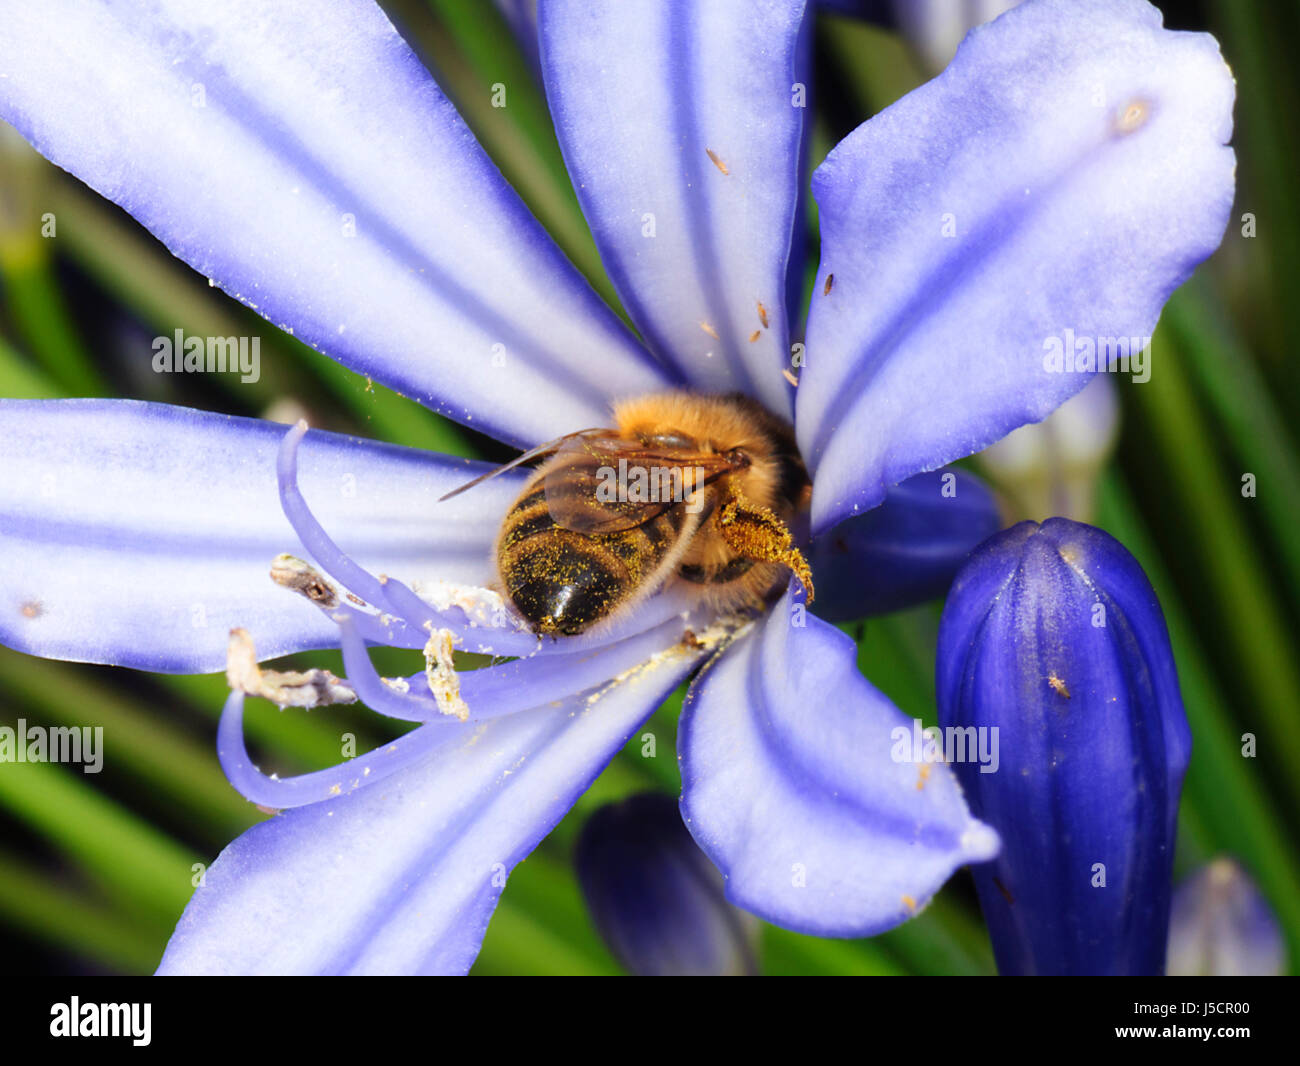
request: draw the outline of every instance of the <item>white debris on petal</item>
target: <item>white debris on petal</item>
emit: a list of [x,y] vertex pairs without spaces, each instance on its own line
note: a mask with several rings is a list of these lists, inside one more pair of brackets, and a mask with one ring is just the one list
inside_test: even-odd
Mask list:
[[273,581],[282,586],[298,593],[322,608],[331,609],[339,604],[339,593],[337,587],[305,561],[286,552],[275,557],[271,563],[270,575]]
[[618,686],[643,674],[653,672],[668,661],[686,656],[710,655],[715,653],[752,628],[754,623],[752,619],[740,616],[725,616],[711,622],[706,628],[697,633],[688,629],[678,642],[658,652],[648,659],[625,670],[588,695],[585,702],[588,707],[592,707]]
[[282,707],[312,708],[329,704],[356,702],[357,695],[350,685],[327,670],[315,669],[304,672],[262,670],[258,664],[254,646],[248,632],[240,627],[231,630],[228,648],[227,681],[232,689],[264,698]]
[[391,689],[400,693],[405,694],[409,693],[410,687],[409,682],[403,678],[381,678],[382,683]]
[[503,623],[512,626],[512,616],[501,594],[484,587],[458,584],[439,580],[415,581],[411,586],[418,597],[440,612],[459,607],[464,612],[471,625],[501,628]]
[[424,649],[426,664],[425,674],[431,692],[442,714],[453,715],[463,722],[468,719],[469,709],[460,695],[459,678],[454,666],[453,655],[454,634],[450,630],[441,629],[432,631]]

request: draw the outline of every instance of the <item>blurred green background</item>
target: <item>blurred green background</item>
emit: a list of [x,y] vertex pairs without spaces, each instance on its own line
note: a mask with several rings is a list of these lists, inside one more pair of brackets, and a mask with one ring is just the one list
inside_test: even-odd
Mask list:
[[[1294,255],[1300,248],[1300,197],[1296,196],[1300,100],[1294,57],[1300,45],[1300,3],[1263,0],[1160,4],[1170,26],[1213,31],[1237,77],[1238,202],[1223,247],[1169,303],[1153,343],[1154,373],[1145,385],[1118,380],[1122,412],[1118,448],[1099,476],[1097,523],[1119,537],[1147,569],[1169,621],[1195,747],[1183,801],[1177,868],[1179,877],[1218,854],[1232,854],[1255,877],[1286,931],[1292,964],[1300,957],[1300,666],[1300,461],[1293,418],[1300,392]],[[234,836],[265,816],[228,786],[214,756],[216,720],[226,692],[224,676],[170,677],[38,660],[0,648],[0,724],[103,725],[108,755],[101,775],[43,763],[0,765],[0,956],[11,973],[146,973],[152,970],[192,889],[192,877]],[[124,396],[288,421],[304,413],[316,426],[459,454],[504,457],[502,448],[352,374],[269,326],[179,262],[129,217],[38,157],[5,128],[0,152],[0,396]],[[392,0],[383,4],[520,194],[603,295],[614,300],[565,174],[536,77],[492,3],[485,0]],[[513,873],[475,969],[481,973],[618,973],[585,913],[569,862],[574,838],[594,807],[641,789],[679,790],[674,743],[680,693],[645,727],[657,736],[657,757],[642,758],[639,739],[615,761],[552,836]],[[991,952],[964,872],[915,921],[871,941],[827,941],[762,927],[761,966],[768,973],[992,973]],[[822,15],[816,33],[814,162],[856,125],[925,79],[918,62],[898,36],[850,20]],[[336,763],[344,732],[364,750],[392,736],[388,722],[355,707],[284,713],[256,700],[247,711],[250,745],[264,768],[289,774]],[[933,722],[933,655],[939,603],[856,626],[862,669],[908,713]],[[231,377],[153,374],[149,339],[179,329],[195,335],[261,335],[263,374],[254,385]],[[416,665],[375,652],[381,673],[413,672]],[[337,655],[316,654],[291,661],[342,670]],[[58,217],[58,239],[42,239],[39,219],[48,211]],[[508,107],[491,107],[491,86],[508,86]],[[1240,754],[1245,732],[1257,736],[1256,758]],[[1244,473],[1256,476],[1257,495],[1242,496]],[[1241,232],[1246,213],[1254,216],[1254,236]]]

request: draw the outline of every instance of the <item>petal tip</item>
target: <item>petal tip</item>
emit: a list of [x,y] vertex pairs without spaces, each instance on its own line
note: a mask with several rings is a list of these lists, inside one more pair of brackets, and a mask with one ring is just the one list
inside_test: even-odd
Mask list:
[[973,820],[962,835],[959,843],[961,852],[966,862],[971,864],[989,861],[996,857],[1001,849],[1001,839],[993,828],[979,821]]

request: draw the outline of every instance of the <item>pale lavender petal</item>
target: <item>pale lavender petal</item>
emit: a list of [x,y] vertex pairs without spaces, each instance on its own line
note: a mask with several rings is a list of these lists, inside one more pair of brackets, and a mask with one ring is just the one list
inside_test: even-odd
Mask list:
[[438,746],[425,760],[371,787],[284,813],[242,835],[216,859],[178,924],[158,972],[166,974],[459,973],[470,967],[509,871],[538,844],[642,722],[693,666],[701,652],[677,645],[617,683],[543,707],[482,723],[454,742]]
[[1159,12],[1143,0],[1035,0],[970,33],[946,72],[863,125],[834,150],[813,178],[824,245],[807,330],[807,361],[797,393],[799,442],[815,476],[814,531],[878,503],[889,485],[982,448],[1024,422],[1039,420],[1092,379],[1092,373],[1053,366],[1054,347],[1100,348],[1150,337],[1164,301],[1221,240],[1232,203],[1234,158],[1230,147],[1234,85],[1213,37],[1162,30]]
[[379,7],[368,0],[193,3],[188,0],[119,0],[113,3],[0,0],[0,113],[49,158],[131,213],[180,258],[268,319],[335,359],[463,422],[514,443],[532,443],[605,421],[612,398],[662,387],[666,377],[558,250],[507,184]]
[[745,391],[782,415],[791,413],[790,362],[786,270],[796,218],[802,130],[810,88],[802,79],[799,46],[805,11],[804,0],[697,0],[626,0],[615,5],[559,0],[541,7],[542,59],[547,92],[567,166],[608,270],[624,304],[653,351],[702,391]]
[[998,847],[996,833],[971,817],[954,776],[944,764],[896,760],[902,741],[913,737],[913,723],[857,672],[855,644],[836,628],[801,610],[788,592],[769,616],[711,665],[692,687],[679,734],[683,815],[695,839],[726,876],[728,899],[776,924],[820,936],[862,936],[876,934],[913,916],[960,865],[992,858]]
[[[276,457],[288,426],[133,401],[63,401],[0,401],[0,588],[0,642],[31,654],[165,671],[202,672],[224,668],[230,628],[248,629],[261,657],[338,644],[337,625],[309,601],[271,581],[269,566],[279,553],[306,554],[279,506]],[[302,446],[300,476],[313,507],[339,544],[372,571],[480,585],[492,580],[491,544],[502,517],[523,477],[509,474],[440,504],[437,497],[481,471],[483,465],[329,433],[312,432]]]

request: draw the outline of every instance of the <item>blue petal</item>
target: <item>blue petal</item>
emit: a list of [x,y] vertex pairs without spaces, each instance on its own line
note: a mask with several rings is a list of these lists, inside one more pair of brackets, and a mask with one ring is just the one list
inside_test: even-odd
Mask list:
[[470,967],[509,871],[537,845],[644,720],[692,667],[698,653],[678,647],[608,687],[486,723],[459,741],[442,743],[423,761],[371,787],[284,813],[238,837],[214,862],[178,924],[158,972],[166,974],[461,973]]
[[615,5],[558,1],[541,8],[542,56],[547,92],[566,163],[611,277],[627,310],[654,352],[703,392],[745,391],[781,415],[791,413],[790,387],[781,373],[790,367],[786,272],[795,221],[804,108],[797,97],[799,38],[804,16],[804,0],[768,0],[740,5],[729,0],[629,0]]
[[[277,493],[276,458],[285,426],[133,401],[63,401],[0,401],[0,525],[0,642],[31,654],[163,671],[202,672],[224,668],[229,630],[237,625],[249,630],[262,657],[338,644],[337,626],[312,604],[272,582],[267,571],[276,554],[304,552],[282,511]],[[436,579],[481,585],[491,580],[491,545],[500,521],[523,477],[507,476],[440,504],[437,496],[473,476],[482,466],[427,453],[314,431],[302,445],[300,477],[313,506],[341,545],[374,570],[413,579]]]
[[691,689],[679,736],[684,818],[698,844],[727,877],[727,895],[733,902],[779,925],[822,936],[860,936],[876,934],[911,917],[960,865],[989,859],[997,850],[997,835],[970,816],[955,778],[945,766],[893,760],[900,728],[910,738],[914,724],[858,673],[854,645],[845,635],[814,616],[802,615],[788,593],[768,617],[711,665]]
[[752,938],[757,922],[725,902],[722,876],[700,851],[685,828],[676,802],[663,793],[641,793],[597,810],[588,820],[575,847],[574,862],[591,919],[617,959],[637,976],[741,976],[757,972]]
[[830,621],[844,621],[897,610],[942,596],[973,549],[1001,527],[996,499],[979,479],[957,469],[918,475],[889,490],[884,502],[865,514],[844,521],[815,540],[809,553],[817,594],[814,607],[818,615]]
[[807,330],[807,363],[798,388],[797,430],[803,455],[815,473],[814,532],[880,501],[889,485],[977,450],[1025,422],[1039,420],[1090,380],[1090,372],[1053,372],[1045,365],[1054,339],[1149,338],[1165,299],[1219,243],[1232,205],[1234,157],[1229,147],[1234,84],[1212,37],[1162,30],[1159,12],[1143,0],[1042,0],[1023,5],[969,35],[946,72],[863,125],[836,148],[813,177],[824,246]]
[[661,388],[665,377],[530,216],[377,5],[356,0],[323,6],[310,0],[229,0],[220,4],[133,0],[104,5],[54,0],[40,4],[0,3],[6,42],[0,62],[0,110],[42,153],[133,214],[176,255],[268,319],[332,357],[438,410],[513,443],[532,443],[606,420],[611,398]]

